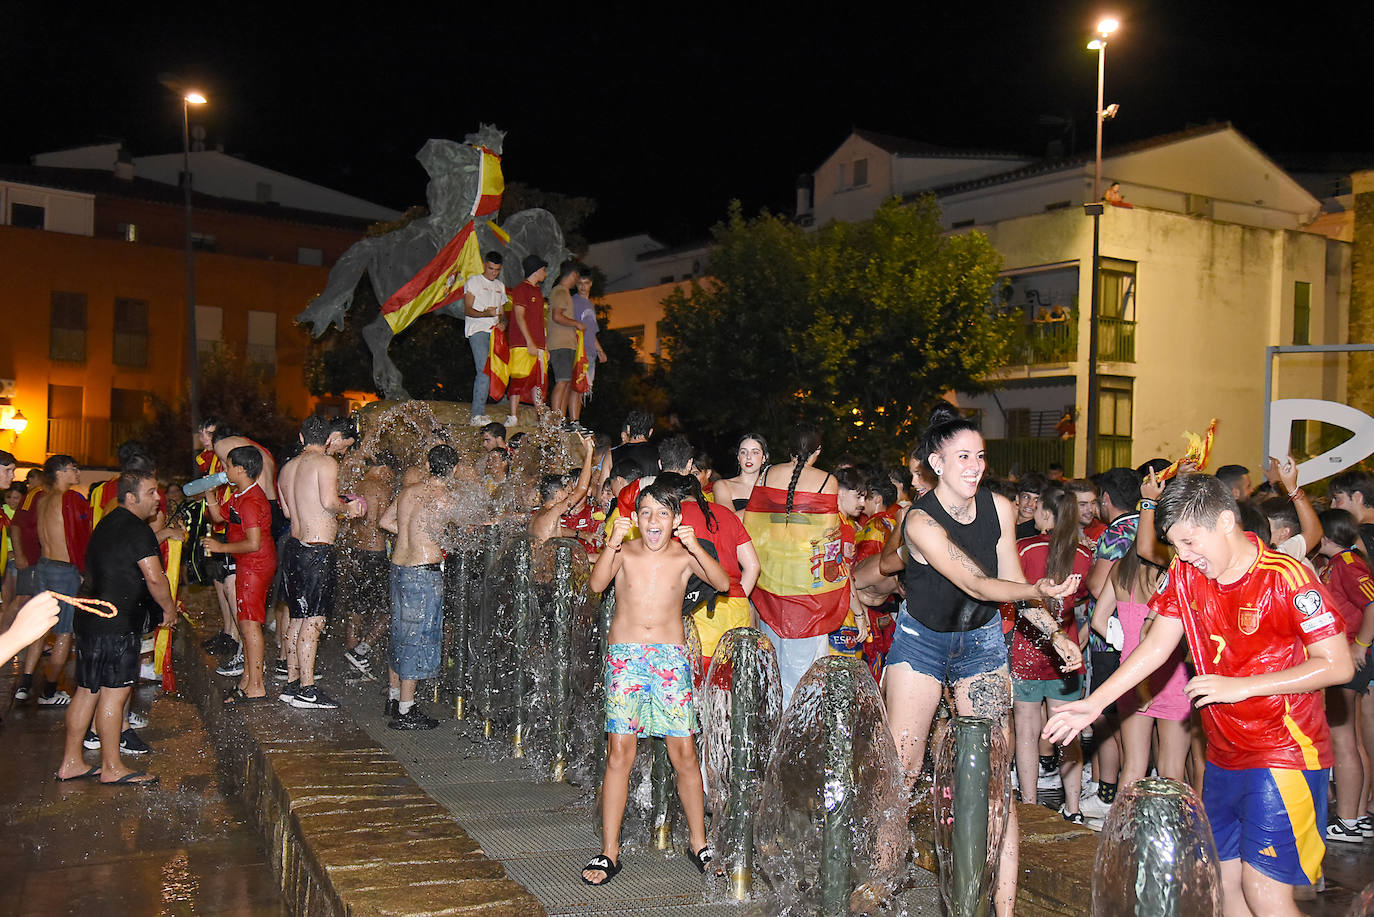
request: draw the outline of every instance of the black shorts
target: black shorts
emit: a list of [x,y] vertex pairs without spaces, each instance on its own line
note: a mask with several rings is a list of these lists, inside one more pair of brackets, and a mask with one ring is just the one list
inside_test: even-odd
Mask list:
[[575,364],[575,350],[570,348],[551,349],[549,361],[553,377],[556,382],[573,382],[573,372]]
[[212,582],[219,583],[225,583],[227,579],[235,574],[235,560],[234,555],[219,553],[208,554],[204,562],[204,566]]
[[[1119,667],[1121,655],[1119,651],[1113,650],[1091,650],[1091,676],[1092,690],[1099,688]],[[1113,715],[1117,715],[1117,708],[1115,702],[1106,707],[1104,712]]]
[[292,538],[286,563],[280,566],[285,568],[285,595],[291,619],[332,616],[334,590],[336,575],[336,552],[334,544],[320,544],[304,543]]
[[114,689],[132,687],[136,682],[140,667],[141,636],[133,633],[78,636],[75,641],[75,675],[78,686],[94,692],[104,688]]
[[386,550],[367,550],[345,547],[339,549],[337,565],[337,596],[336,605],[344,614],[356,614],[366,619],[374,618],[379,614],[390,614],[390,563]]

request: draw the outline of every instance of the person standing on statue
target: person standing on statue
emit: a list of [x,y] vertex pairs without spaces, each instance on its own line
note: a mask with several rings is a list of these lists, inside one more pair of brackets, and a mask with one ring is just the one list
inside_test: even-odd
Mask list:
[[277,481],[282,510],[290,521],[292,547],[283,554],[285,592],[290,621],[287,637],[288,680],[279,698],[294,707],[309,709],[337,709],[338,703],[315,687],[314,663],[320,639],[333,609],[336,553],[334,544],[340,515],[356,518],[366,510],[362,501],[343,502],[338,493],[338,463],[327,451],[332,439],[339,435],[329,419],[317,414],[307,417],[300,427],[301,453],[283,465]]
[[1219,857],[1225,915],[1299,917],[1293,887],[1315,885],[1321,875],[1332,750],[1321,690],[1350,681],[1354,671],[1344,626],[1332,595],[1301,562],[1271,549],[1241,527],[1239,508],[1229,486],[1211,475],[1185,473],[1169,484],[1155,507],[1155,532],[1172,543],[1177,554],[1148,604],[1156,620],[1118,670],[1084,700],[1065,704],[1048,722],[1041,736],[1057,744],[1071,741],[1110,704],[1171,659],[1185,638],[1197,673],[1183,689],[1200,713],[1207,744],[1203,800]]
[[594,306],[590,298],[590,293],[593,281],[591,276],[584,271],[580,275],[576,287],[577,293],[572,296],[574,318],[583,330],[585,355],[587,366],[587,391],[580,394],[576,392],[570,393],[568,403],[568,416],[574,423],[579,420],[583,402],[590,397],[595,377],[597,362],[607,362],[607,356],[598,341],[599,327]]
[[440,666],[443,617],[443,551],[437,539],[451,513],[454,497],[447,484],[460,460],[458,452],[447,444],[432,446],[427,455],[429,476],[405,485],[380,520],[381,528],[396,535],[390,571],[392,618],[388,701],[386,711],[391,718],[387,726],[399,730],[436,729],[438,721],[424,714],[415,702],[416,681],[437,676]]
[[546,345],[545,302],[540,285],[546,277],[546,263],[536,255],[527,255],[521,265],[526,280],[509,291],[512,307],[509,328],[509,380],[507,384],[509,399],[509,414],[504,423],[508,427],[518,424],[518,408],[523,398],[537,407],[542,406],[547,388],[546,370],[548,357]]
[[466,278],[464,289],[464,332],[470,346],[475,367],[470,419],[471,426],[481,426],[492,422],[485,412],[491,383],[485,369],[490,354],[492,329],[503,319],[502,309],[508,298],[507,289],[500,279],[503,257],[499,251],[486,252],[483,272]]

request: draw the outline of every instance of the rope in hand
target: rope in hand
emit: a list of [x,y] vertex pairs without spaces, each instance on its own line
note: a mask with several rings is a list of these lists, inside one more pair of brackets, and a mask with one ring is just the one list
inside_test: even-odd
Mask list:
[[[77,608],[103,618],[112,618],[118,615],[118,609],[112,602],[91,598],[73,597],[47,590],[54,598],[72,605]],[[109,608],[108,612],[101,610],[100,605]]]

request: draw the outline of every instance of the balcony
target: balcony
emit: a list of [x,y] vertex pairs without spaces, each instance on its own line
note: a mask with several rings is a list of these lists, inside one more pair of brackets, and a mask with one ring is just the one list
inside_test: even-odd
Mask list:
[[1099,317],[1098,346],[1098,360],[1106,361],[1135,363],[1135,349],[1136,325],[1135,321],[1115,318]]
[[1074,440],[1042,437],[1015,437],[999,440],[986,440],[985,453],[989,471],[1004,476],[1014,473],[1019,475],[1032,470],[1043,472],[1054,462],[1063,466],[1066,477],[1073,477],[1073,454]]
[[[1012,344],[1011,364],[1030,365],[1063,364],[1078,360],[1077,314],[1073,314],[1068,321],[1028,323],[1019,330]],[[1130,320],[1099,317],[1098,352],[1099,360],[1113,362],[1135,363],[1136,322]]]

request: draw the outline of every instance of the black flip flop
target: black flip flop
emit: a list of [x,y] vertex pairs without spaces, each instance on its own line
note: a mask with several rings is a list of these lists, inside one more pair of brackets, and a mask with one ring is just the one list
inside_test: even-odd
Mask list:
[[261,696],[248,696],[241,688],[235,687],[224,699],[223,704],[230,707],[245,704],[251,704],[264,702],[270,700],[269,696],[265,695]]
[[140,780],[136,778],[148,777],[147,772],[141,771],[135,771],[127,774],[118,780],[106,782],[102,781],[102,785],[109,786],[123,785],[128,786],[149,787],[159,784],[159,779],[156,775],[147,780]]
[[582,880],[585,884],[596,887],[608,884],[621,870],[621,864],[611,862],[605,855],[599,855],[592,858],[584,868],[583,872],[590,870],[600,870],[606,875],[601,882],[594,882],[583,875]]
[[101,772],[100,766],[92,766],[88,771],[69,777],[63,777],[55,775],[56,782],[69,782],[99,777]]
[[694,853],[688,855],[701,873],[705,873],[708,865],[714,860],[714,852],[708,843]]

